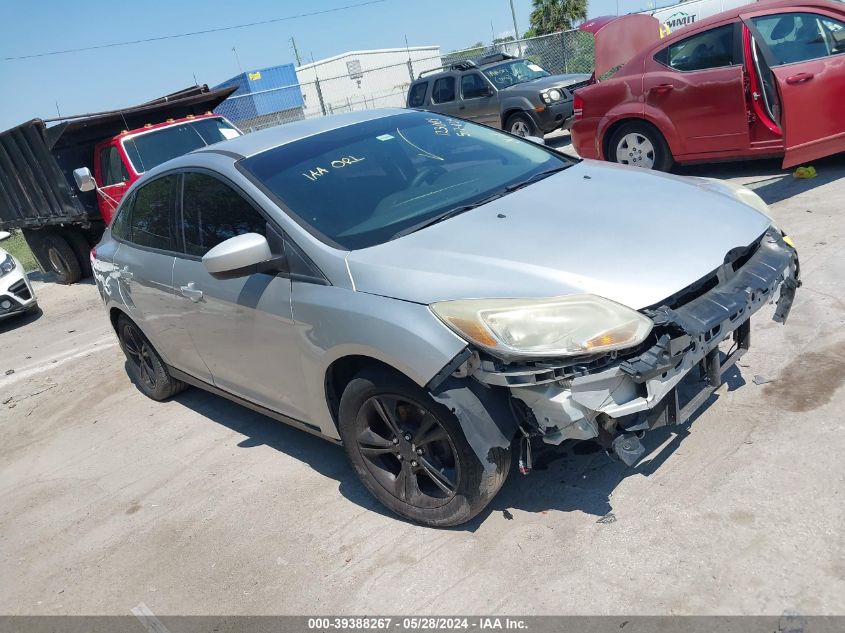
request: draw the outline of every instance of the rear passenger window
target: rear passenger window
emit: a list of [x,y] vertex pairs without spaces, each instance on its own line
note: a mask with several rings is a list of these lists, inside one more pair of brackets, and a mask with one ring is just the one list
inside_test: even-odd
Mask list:
[[436,80],[433,87],[432,102],[437,103],[443,103],[450,102],[455,100],[455,77],[444,77]]
[[247,233],[257,233],[266,236],[266,221],[260,213],[236,191],[216,178],[201,173],[187,173],[184,178],[183,203],[183,228],[185,244],[185,252],[190,255],[201,256],[218,244],[232,237]]
[[845,23],[826,16],[808,13],[785,13],[753,18],[752,22],[771,51],[776,64],[787,64],[821,58],[845,52]]
[[157,179],[143,186],[137,191],[132,209],[130,224],[130,240],[137,245],[171,251],[176,249],[176,243],[173,229],[175,208],[174,204],[177,179],[176,174]]
[[428,85],[428,82],[423,82],[412,86],[409,96],[408,105],[412,108],[421,107],[424,103]]
[[733,23],[724,26],[709,30],[668,46],[654,55],[655,60],[676,70],[683,71],[693,71],[730,66],[736,64],[734,44],[734,37],[735,27]]

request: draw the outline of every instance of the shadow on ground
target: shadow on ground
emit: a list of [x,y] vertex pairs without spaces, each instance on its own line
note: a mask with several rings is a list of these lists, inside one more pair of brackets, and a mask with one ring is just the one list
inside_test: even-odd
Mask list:
[[[509,516],[511,510],[539,513],[580,511],[600,519],[612,511],[609,497],[618,484],[628,476],[649,476],[658,470],[688,434],[689,425],[718,398],[715,394],[687,424],[657,429],[646,434],[642,441],[648,457],[631,469],[608,455],[598,445],[591,442],[566,443],[558,448],[537,443],[534,449],[534,470],[530,476],[521,476],[516,467],[518,456],[514,452],[511,475],[500,493],[480,515],[456,530],[475,531],[494,511]],[[194,388],[176,396],[174,401],[246,437],[236,445],[247,450],[257,446],[267,446],[310,465],[319,473],[338,481],[340,494],[354,503],[374,512],[394,518],[360,483],[348,462],[342,447],[288,426],[213,394]],[[726,378],[729,391],[743,383],[739,370],[734,367]],[[660,452],[651,455],[660,446]]]
[[0,334],[12,331],[16,329],[24,327],[38,320],[43,314],[42,310],[39,308],[33,312],[13,315],[0,320]]
[[753,190],[768,204],[773,204],[793,197],[834,181],[845,176],[845,153],[810,162],[817,172],[817,177],[809,179],[800,179],[793,176],[794,168],[785,170],[781,169],[781,160],[777,159],[681,166],[676,167],[674,171],[677,175],[708,177],[723,179],[737,178],[743,180],[745,185]]

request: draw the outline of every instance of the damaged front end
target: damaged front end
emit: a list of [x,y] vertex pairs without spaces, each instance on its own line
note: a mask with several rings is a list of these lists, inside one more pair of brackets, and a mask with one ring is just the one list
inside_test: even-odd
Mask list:
[[485,464],[492,448],[507,448],[516,436],[540,436],[545,443],[557,445],[566,440],[594,439],[630,466],[640,459],[644,451],[638,438],[641,433],[664,425],[685,423],[723,382],[723,377],[750,346],[750,318],[765,304],[776,302],[774,321],[785,323],[800,281],[797,253],[774,226],[748,247],[732,251],[717,271],[657,305],[639,311],[655,323],[647,340],[635,348],[563,360],[505,361],[469,348],[430,386],[433,396],[456,413],[471,445]]

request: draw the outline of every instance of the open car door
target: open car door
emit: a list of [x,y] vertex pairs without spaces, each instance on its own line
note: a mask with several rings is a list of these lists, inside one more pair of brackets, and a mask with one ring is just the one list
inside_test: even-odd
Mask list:
[[843,110],[843,96],[845,92],[845,14],[831,2],[830,7],[814,6],[785,7],[747,13],[740,16],[749,29],[763,55],[778,91],[781,105],[779,124],[784,135],[785,151],[783,167],[787,168],[819,158],[845,151],[845,114]]

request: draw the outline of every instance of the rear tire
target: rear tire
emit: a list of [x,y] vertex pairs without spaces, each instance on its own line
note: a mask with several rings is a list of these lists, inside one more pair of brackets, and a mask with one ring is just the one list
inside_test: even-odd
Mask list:
[[508,117],[505,128],[509,132],[514,135],[522,137],[537,136],[537,127],[529,115],[522,113],[515,113]]
[[645,122],[633,121],[622,125],[613,133],[608,146],[607,159],[612,162],[667,172],[672,168],[674,161],[670,150],[662,134],[653,126]]
[[49,234],[43,238],[42,248],[47,257],[52,271],[55,272],[58,277],[57,281],[62,284],[72,284],[78,282],[81,278],[82,273],[80,263],[74,250],[63,236],[54,234]]
[[117,332],[121,347],[127,359],[129,376],[143,394],[152,399],[159,401],[165,400],[186,389],[186,384],[170,376],[166,366],[159,355],[137,326],[128,318],[122,315],[118,318],[117,327]]
[[352,466],[364,486],[385,506],[402,517],[427,526],[442,527],[458,525],[471,519],[484,509],[503,485],[510,468],[511,450],[494,449],[495,469],[488,473],[466,439],[459,421],[452,412],[407,378],[387,370],[369,369],[361,372],[348,384],[341,398],[339,410],[339,431]]
[[85,236],[81,231],[70,231],[66,234],[66,238],[75,253],[80,266],[81,278],[87,278],[93,275],[90,258],[90,254],[91,246]]

